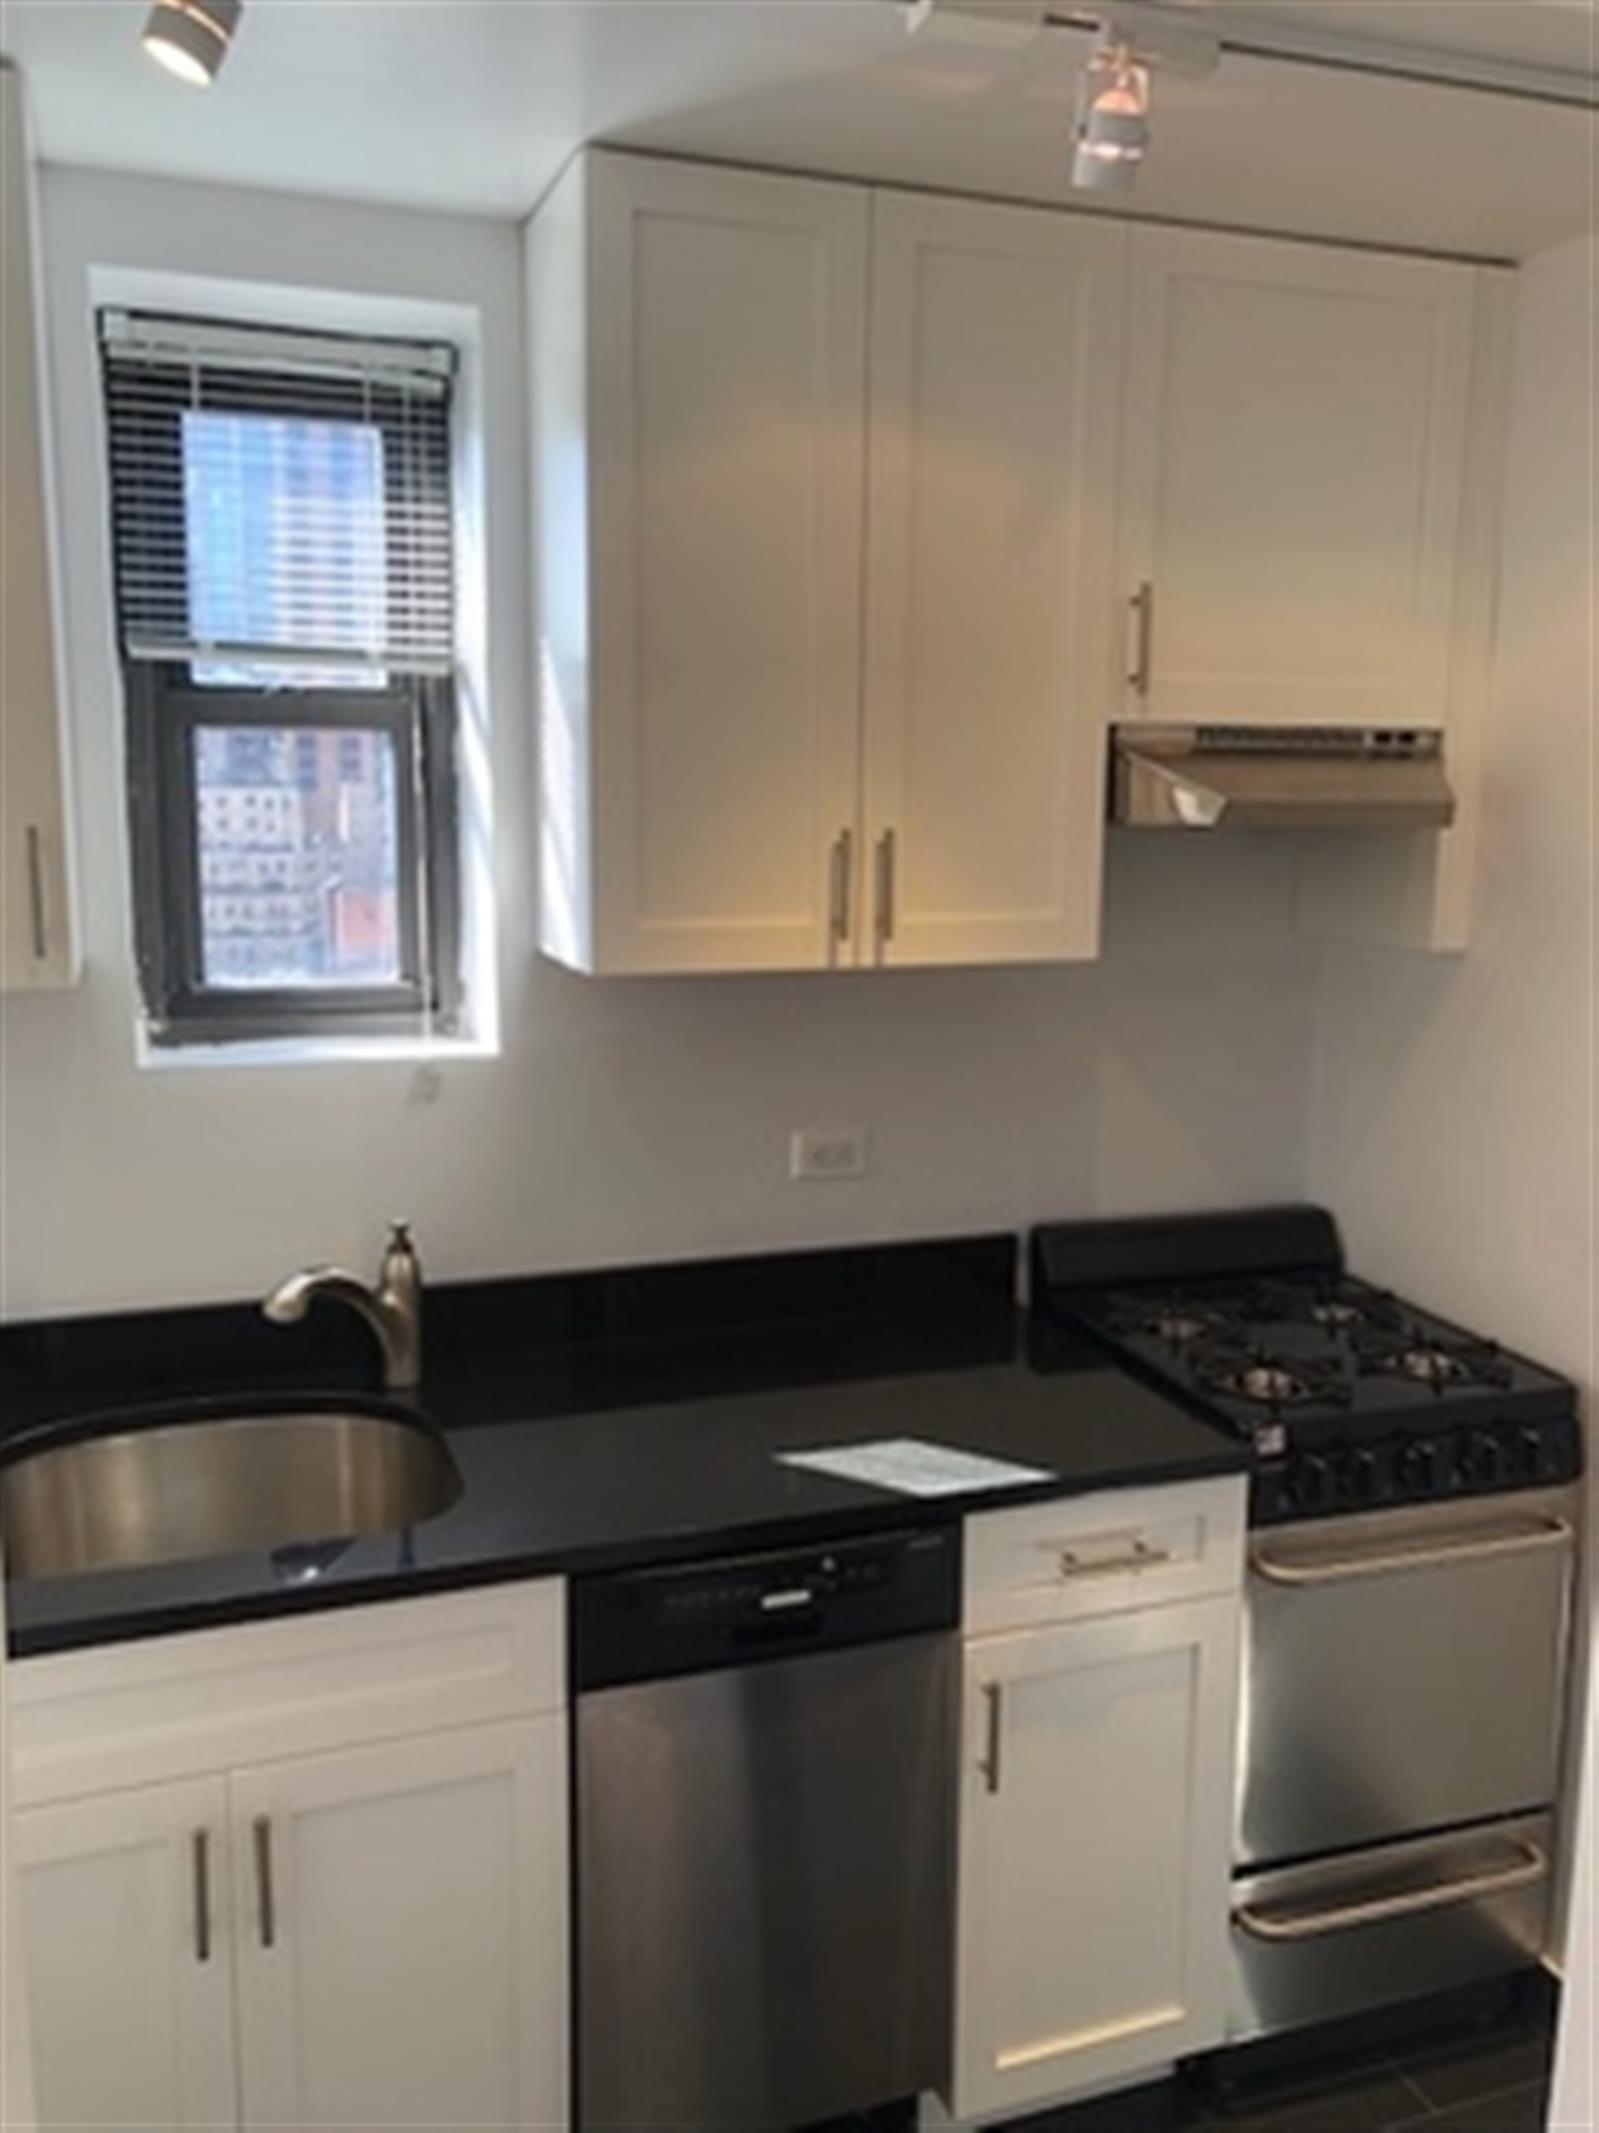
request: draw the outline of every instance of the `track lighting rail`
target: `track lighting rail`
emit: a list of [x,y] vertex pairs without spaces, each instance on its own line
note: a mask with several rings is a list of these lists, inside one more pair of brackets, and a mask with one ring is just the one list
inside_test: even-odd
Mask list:
[[[1256,9],[1203,4],[1161,4],[1161,0],[1106,0],[1106,6],[1049,6],[1042,17],[1045,28],[1096,34],[1110,21],[1118,35],[1158,54],[1163,33],[1209,34],[1226,54],[1599,111],[1599,72],[1588,78],[1570,71],[1343,34],[1274,17],[1266,22]],[[1594,61],[1599,71],[1599,21],[1596,17]]]

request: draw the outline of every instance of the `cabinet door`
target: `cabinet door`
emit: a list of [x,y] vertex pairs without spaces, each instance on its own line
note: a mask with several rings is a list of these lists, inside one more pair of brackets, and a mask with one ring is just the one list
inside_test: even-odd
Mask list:
[[1035,210],[887,194],[874,202],[866,710],[866,823],[871,846],[872,956],[893,964],[1004,962],[1093,955],[1097,943],[1104,803],[1103,733],[1115,699],[1115,485],[1125,231],[1112,225]]
[[1222,2034],[1228,1923],[1229,1846],[1239,1607],[1234,1598],[1149,1609],[1091,1624],[977,1640],[967,1645],[954,2112],[961,2119],[1011,2113],[1097,2084],[1122,2080],[1218,2042]]
[[76,974],[68,904],[65,811],[45,487],[44,409],[36,300],[34,228],[20,79],[13,69],[0,65],[0,376],[5,404],[0,429],[0,808],[0,991],[40,989],[71,984]]
[[213,2133],[236,2123],[232,2017],[232,1973],[223,1781],[216,1779],[168,1784],[23,1812],[15,1818],[15,1876],[19,1886],[39,2123],[42,2128],[106,2128],[118,2133],[166,2133],[186,2127]]
[[1186,724],[1441,726],[1445,716],[1471,356],[1475,274],[1465,267],[1209,233],[1146,230],[1132,234],[1123,498],[1123,592],[1132,604],[1146,586],[1147,614],[1130,611],[1124,714]]
[[623,972],[814,968],[850,958],[835,915],[857,816],[867,196],[846,186],[600,155],[593,159],[589,205],[589,440],[591,456],[592,796],[597,970]]
[[565,1720],[552,1716],[398,1742],[238,1773],[230,1781],[237,1900],[241,2085],[245,2128],[472,2127],[478,2131],[566,2126]]

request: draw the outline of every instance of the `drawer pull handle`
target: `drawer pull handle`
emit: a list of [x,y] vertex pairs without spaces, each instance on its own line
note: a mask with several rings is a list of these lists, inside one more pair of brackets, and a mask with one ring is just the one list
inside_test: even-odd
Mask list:
[[1368,1577],[1566,1546],[1574,1540],[1574,1528],[1567,1519],[1550,1516],[1494,1531],[1464,1531],[1454,1539],[1442,1539],[1409,1549],[1393,1548],[1299,1557],[1273,1555],[1265,1546],[1255,1549],[1252,1568],[1270,1583],[1294,1587],[1316,1586]]
[[989,1795],[997,1794],[1000,1788],[1002,1721],[1002,1683],[984,1684],[982,1692],[986,1707],[986,1747],[978,1765]]
[[270,1818],[262,1814],[253,1820],[252,1833],[259,1913],[259,1936],[261,1948],[270,1950],[276,1943],[276,1916],[272,1848],[272,1832]]
[[1235,1923],[1252,1937],[1269,1942],[1300,1942],[1344,1930],[1391,1922],[1438,1909],[1508,1893],[1542,1880],[1548,1872],[1548,1859],[1537,1846],[1520,1841],[1513,1846],[1516,1856],[1513,1863],[1408,1891],[1350,1902],[1313,1913],[1273,1913],[1243,1904],[1235,1913]]
[[1173,1558],[1169,1550],[1156,1547],[1139,1538],[1132,1542],[1129,1552],[1109,1557],[1084,1557],[1069,1549],[1062,1550],[1059,1557],[1060,1574],[1063,1578],[1072,1579],[1130,1571],[1139,1571],[1171,1563]]

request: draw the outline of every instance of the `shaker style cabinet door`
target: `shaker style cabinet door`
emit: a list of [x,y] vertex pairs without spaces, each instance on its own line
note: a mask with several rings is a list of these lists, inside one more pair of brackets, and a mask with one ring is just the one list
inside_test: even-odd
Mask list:
[[855,960],[849,927],[856,894],[867,195],[849,186],[594,153],[576,165],[534,223],[530,253],[542,582],[543,947],[579,968],[614,973],[813,969]]
[[41,2130],[111,2128],[117,2133],[217,2132],[236,2123],[225,1785],[219,1778],[178,1782],[23,1811],[14,1817],[12,1876],[21,1911],[37,2110]]
[[1105,222],[1022,208],[886,193],[874,195],[865,728],[868,960],[896,965],[1002,962],[1092,956],[1097,946],[1104,807],[1104,736],[1116,689],[1115,492],[1125,229]]
[[238,2002],[243,2120],[246,2129],[424,2127],[545,2130],[566,2127],[565,1719],[553,1715],[261,1767],[230,1778],[238,1942]]
[[1229,1844],[1239,1602],[1230,1598],[1157,1607],[1069,1627],[974,1639],[967,1645],[953,2114],[961,2121],[1018,2113],[1085,2088],[1129,2078],[1221,2041],[1228,1943]]
[[1173,723],[1439,727],[1446,713],[1477,278],[1468,267],[1209,232],[1144,229],[1131,234],[1121,572],[1127,627],[1123,715]]
[[0,992],[68,987],[78,975],[68,888],[66,807],[50,567],[45,468],[45,398],[39,327],[31,177],[27,154],[21,80],[14,69],[0,63],[0,422],[0,896]]

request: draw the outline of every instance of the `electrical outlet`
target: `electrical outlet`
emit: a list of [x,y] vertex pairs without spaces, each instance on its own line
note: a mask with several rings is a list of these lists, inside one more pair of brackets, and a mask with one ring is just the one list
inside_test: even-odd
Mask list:
[[794,1130],[790,1140],[790,1176],[792,1181],[825,1182],[860,1179],[868,1169],[868,1133],[864,1127],[845,1128],[811,1128]]

